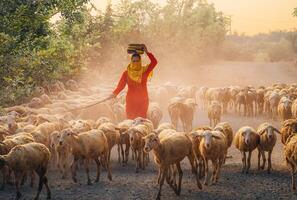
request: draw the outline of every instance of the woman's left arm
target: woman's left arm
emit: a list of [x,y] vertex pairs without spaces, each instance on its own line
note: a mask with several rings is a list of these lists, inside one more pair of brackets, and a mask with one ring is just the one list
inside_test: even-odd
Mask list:
[[148,57],[149,57],[150,61],[151,61],[150,64],[149,64],[147,69],[144,73],[144,74],[149,75],[152,70],[154,69],[157,64],[157,60],[152,53],[148,52],[146,52]]

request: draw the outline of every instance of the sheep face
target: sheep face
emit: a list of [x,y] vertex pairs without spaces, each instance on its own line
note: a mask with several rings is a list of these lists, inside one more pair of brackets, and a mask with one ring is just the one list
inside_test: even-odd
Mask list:
[[50,145],[53,149],[54,148],[56,144],[60,141],[60,133],[56,131],[54,131],[51,135],[51,143]]
[[157,148],[160,142],[158,136],[157,136],[153,133],[150,134],[144,137],[143,138],[145,142],[144,149],[145,152],[148,153],[153,149]]
[[244,137],[244,141],[246,145],[249,145],[251,141],[251,137],[252,131],[248,129],[246,130],[241,133],[242,137]]
[[126,142],[125,141],[127,137],[129,134],[127,132],[128,129],[124,128],[120,128],[122,129],[119,129],[120,137],[120,141],[122,144]]
[[206,149],[210,149],[212,145],[213,139],[214,138],[218,138],[216,139],[220,138],[212,134],[212,132],[207,130],[208,131],[204,131],[202,135],[199,136],[202,137],[204,140],[204,146]]
[[62,131],[60,137],[59,141],[59,145],[63,145],[63,144],[68,142],[66,141],[70,141],[73,136],[77,135],[77,131],[76,133],[73,129],[66,129]]
[[268,127],[267,127],[266,131],[268,140],[272,140],[274,136],[274,128],[270,126]]

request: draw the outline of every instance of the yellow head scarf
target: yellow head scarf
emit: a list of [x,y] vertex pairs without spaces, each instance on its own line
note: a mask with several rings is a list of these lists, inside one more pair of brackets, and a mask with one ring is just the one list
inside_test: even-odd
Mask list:
[[[130,79],[138,83],[141,83],[142,78],[142,74],[147,70],[148,66],[149,65],[143,66],[142,67],[141,57],[140,60],[137,62],[132,62],[128,65],[127,70],[128,75]],[[151,72],[148,77],[150,79],[152,76],[152,72]]]

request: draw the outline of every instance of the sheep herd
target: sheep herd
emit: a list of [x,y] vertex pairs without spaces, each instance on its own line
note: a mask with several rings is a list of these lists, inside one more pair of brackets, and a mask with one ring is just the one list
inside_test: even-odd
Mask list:
[[[2,184],[1,189],[5,189],[5,184],[16,184],[16,200],[21,198],[20,186],[26,183],[27,178],[30,177],[30,186],[34,187],[35,175],[39,177],[38,191],[35,198],[37,200],[44,185],[47,191],[47,199],[51,198],[50,184],[47,177],[53,169],[58,169],[62,179],[72,178],[73,182],[79,182],[76,175],[78,170],[85,169],[87,185],[93,184],[90,174],[90,161],[95,161],[97,171],[95,182],[100,180],[101,168],[107,172],[107,178],[112,182],[111,151],[115,147],[117,151],[117,162],[121,165],[125,165],[129,162],[135,163],[135,173],[139,173],[147,167],[151,162],[150,156],[153,155],[155,164],[158,170],[157,181],[159,188],[156,199],[161,199],[161,190],[165,181],[176,194],[180,196],[183,173],[180,162],[187,157],[198,189],[203,189],[201,179],[205,186],[217,183],[220,177],[221,168],[229,157],[228,150],[233,144],[242,156],[242,173],[249,173],[251,165],[251,157],[254,150],[258,150],[258,170],[265,170],[267,160],[267,172],[271,174],[272,166],[271,156],[279,134],[284,147],[284,155],[288,168],[291,172],[292,187],[295,191],[295,173],[297,166],[297,114],[297,84],[276,84],[272,86],[246,87],[235,86],[214,88],[190,86],[178,86],[171,83],[149,86],[150,103],[147,118],[125,119],[125,98],[122,94],[118,98],[84,109],[79,108],[92,104],[108,95],[113,87],[106,85],[91,87],[84,83],[78,83],[72,79],[65,83],[58,81],[53,84],[42,87],[37,87],[30,102],[15,106],[4,108],[4,113],[0,118],[0,168],[2,176]],[[282,124],[280,129],[267,122],[263,122],[259,127],[252,127],[245,124],[234,133],[232,129],[232,122],[221,121],[228,112],[246,118],[261,116],[265,117],[269,120],[278,120]],[[194,127],[193,122],[197,115],[197,110],[206,111],[210,124]],[[212,174],[209,178],[209,160],[212,165]],[[169,118],[166,122],[167,114]]]

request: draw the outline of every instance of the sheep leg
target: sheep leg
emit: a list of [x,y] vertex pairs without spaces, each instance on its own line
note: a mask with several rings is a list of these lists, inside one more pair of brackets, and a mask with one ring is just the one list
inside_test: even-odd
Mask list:
[[47,199],[50,199],[51,197],[51,193],[48,185],[48,181],[46,175],[45,177],[46,172],[46,168],[42,167],[40,169],[36,170],[36,171],[39,176],[39,182],[38,191],[34,199],[34,200],[38,200],[43,187],[43,183],[46,187],[47,191]]
[[121,144],[119,144],[117,145],[118,155],[118,163],[121,163],[121,151],[120,153],[121,148]]
[[265,169],[266,161],[265,152],[263,151],[261,151],[261,153],[263,161],[261,168],[263,171]]
[[270,174],[272,166],[271,159],[272,150],[271,149],[268,153],[268,166],[267,173]]
[[156,200],[160,200],[161,194],[161,190],[164,183],[164,180],[167,175],[168,168],[167,166],[165,167],[161,167],[161,177],[160,181],[159,188]]
[[2,175],[2,183],[1,190],[4,190],[6,181],[7,173],[7,168],[8,167],[4,166],[1,171]]
[[180,195],[181,191],[181,183],[183,174],[179,161],[177,164],[176,162],[176,166],[178,171],[179,176],[178,185],[176,193],[178,195]]
[[108,159],[106,154],[105,153],[104,158],[106,165],[106,169],[108,173],[108,178],[111,182],[112,180],[112,178],[110,166],[110,161]]
[[252,153],[253,152],[249,151],[248,156],[247,163],[248,161],[247,166],[246,172],[247,174],[250,168],[251,162],[251,157]]
[[208,160],[206,159],[204,159],[205,167],[205,176],[204,185],[208,185],[207,181],[208,179],[208,174],[209,170],[208,165]]
[[289,161],[290,162],[288,162],[291,167],[291,180],[292,190],[296,190],[295,175],[295,168],[294,164]]
[[[126,155],[125,163],[127,163],[129,158],[130,144],[126,144],[125,151],[125,157]],[[132,152],[132,156],[133,158],[133,154]]]
[[76,164],[78,160],[78,159],[79,158],[75,157],[71,165],[72,178],[75,183],[77,183],[76,172]]
[[260,170],[260,165],[261,157],[261,153],[259,149],[258,150],[258,170]]
[[34,186],[35,174],[35,173],[32,169],[31,174],[31,178],[30,187],[32,188]]
[[25,173],[20,172],[16,172],[15,170],[14,175],[15,173],[15,179],[16,193],[16,197],[15,199],[17,200],[21,198],[22,194],[20,193],[20,189],[21,179],[23,178],[24,174]]
[[187,156],[191,165],[192,171],[192,173],[194,173],[196,178],[197,186],[199,189],[202,189],[202,186],[199,180],[199,176],[198,175],[197,170],[194,165],[194,156],[192,152],[190,152],[192,153]]
[[242,152],[242,161],[243,165],[242,169],[242,173],[245,173],[246,167],[246,153],[244,152]]
[[87,185],[92,185],[92,184],[89,174],[89,159],[86,159],[85,162],[85,168],[87,176]]
[[213,171],[211,179],[213,185],[215,182],[216,175],[218,168],[218,164],[217,160],[212,160]]
[[101,166],[99,159],[97,158],[93,159],[95,160],[97,167],[97,173],[96,177],[95,182],[99,182],[100,176],[100,172],[101,168],[100,164]]
[[121,144],[120,147],[121,152],[122,156],[122,163],[124,166],[124,164],[126,160],[125,154],[123,146],[123,144]]
[[140,156],[138,152],[139,151],[134,151],[135,155],[136,165],[136,173],[140,172],[139,171],[140,160],[138,159],[140,159],[139,156]]

